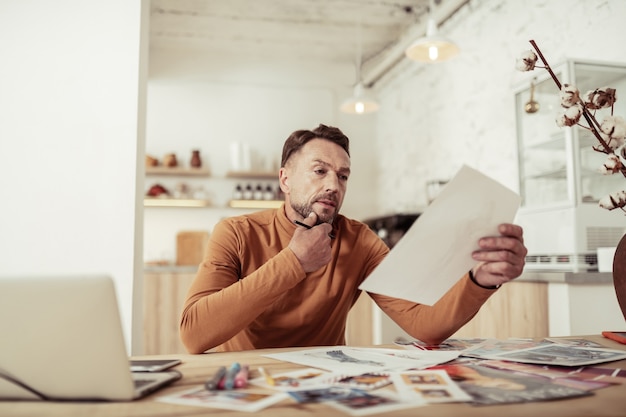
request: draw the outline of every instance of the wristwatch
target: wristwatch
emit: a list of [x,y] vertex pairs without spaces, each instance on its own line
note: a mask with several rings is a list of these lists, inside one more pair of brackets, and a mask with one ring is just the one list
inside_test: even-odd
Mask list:
[[486,286],[479,283],[478,283],[473,274],[472,270],[470,268],[469,272],[469,276],[472,282],[478,286],[485,289],[494,290],[498,289],[501,285]]

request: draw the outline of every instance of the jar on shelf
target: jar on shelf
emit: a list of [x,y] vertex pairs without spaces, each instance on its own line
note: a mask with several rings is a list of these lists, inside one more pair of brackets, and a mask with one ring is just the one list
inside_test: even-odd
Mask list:
[[248,200],[252,200],[253,196],[253,189],[251,185],[249,184],[247,184],[243,192],[243,199]]
[[174,153],[170,153],[165,155],[163,161],[163,165],[167,167],[177,167],[178,165],[177,158],[175,154]]
[[254,200],[262,200],[263,198],[263,193],[264,195],[263,189],[261,184],[257,184],[257,185],[254,192],[253,197]]
[[194,168],[198,168],[202,167],[202,162],[199,150],[192,150],[192,154],[190,162],[190,166]]
[[273,190],[271,185],[267,185],[263,195],[263,199],[266,200],[273,200],[275,199],[274,190]]
[[236,200],[241,200],[243,197],[243,190],[240,184],[237,184],[237,185],[234,191],[233,192],[233,199]]

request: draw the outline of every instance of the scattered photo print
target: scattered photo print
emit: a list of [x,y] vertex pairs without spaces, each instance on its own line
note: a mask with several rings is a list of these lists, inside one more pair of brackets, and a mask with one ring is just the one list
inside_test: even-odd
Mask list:
[[270,385],[263,376],[248,380],[250,384],[261,386],[265,388],[269,388],[284,391],[292,390],[296,387],[320,387],[324,385],[330,373],[319,369],[311,368],[307,368],[288,372],[276,373],[271,374],[271,376],[274,381],[274,385]]
[[370,390],[379,388],[391,384],[391,378],[389,373],[364,373],[362,374],[347,376],[339,376],[329,379],[328,382],[334,385],[351,387],[363,390]]
[[390,392],[376,392],[375,394],[358,390],[352,390],[348,396],[334,401],[328,402],[327,405],[353,416],[360,416],[383,413],[420,406],[425,404],[424,402],[415,400],[411,401],[407,401]]
[[428,403],[459,402],[471,401],[472,397],[465,392],[461,387],[452,380],[445,370],[439,370],[427,369],[429,370],[408,371],[397,373],[392,375],[392,379],[398,393],[405,399],[419,398]]
[[246,390],[231,390],[209,391],[202,387],[156,398],[157,401],[182,405],[195,406],[253,412],[258,411],[288,398],[284,393],[273,393],[253,392]]

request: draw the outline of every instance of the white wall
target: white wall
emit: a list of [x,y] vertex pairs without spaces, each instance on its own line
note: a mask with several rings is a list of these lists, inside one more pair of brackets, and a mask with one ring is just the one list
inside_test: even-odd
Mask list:
[[142,1],[29,0],[19,1],[1,0],[0,5],[0,152],[0,190],[2,194],[0,209],[0,276],[83,274],[109,274],[115,279],[127,341],[130,343],[134,278],[140,270],[134,254],[141,253],[142,213],[138,198],[137,161],[143,146],[140,45],[142,12],[148,11]]

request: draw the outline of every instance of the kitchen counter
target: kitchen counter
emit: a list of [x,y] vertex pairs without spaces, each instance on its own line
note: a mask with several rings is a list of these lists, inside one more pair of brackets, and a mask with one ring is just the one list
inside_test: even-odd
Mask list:
[[581,272],[559,271],[540,271],[526,270],[515,282],[530,285],[544,285],[547,289],[548,307],[549,336],[555,336],[585,334],[607,330],[624,328],[624,317],[618,304],[615,291],[612,272],[595,272],[585,271]]
[[191,273],[195,274],[198,269],[198,265],[181,265],[172,264],[168,265],[144,265],[144,273],[164,273],[168,274],[175,273]]
[[613,277],[612,272],[581,272],[559,271],[537,271],[527,270],[515,281],[532,282],[559,283],[570,284],[613,284]]
[[[613,284],[613,277],[611,272],[582,272],[560,271],[541,271],[527,270],[515,281],[522,282],[564,283],[569,284]],[[143,268],[145,273],[197,273],[198,265],[178,265],[172,264],[170,265],[147,265]]]

